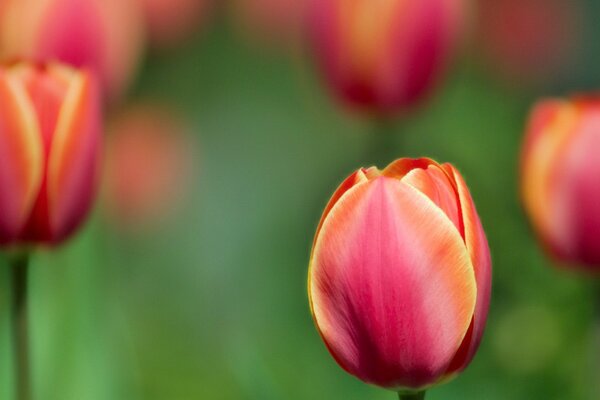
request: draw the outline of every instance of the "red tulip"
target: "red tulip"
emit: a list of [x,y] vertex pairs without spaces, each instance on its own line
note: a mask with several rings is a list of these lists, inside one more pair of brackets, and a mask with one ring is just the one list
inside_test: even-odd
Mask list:
[[463,0],[312,0],[309,15],[313,41],[319,63],[324,71],[326,79],[336,95],[352,106],[382,113],[396,112],[422,99],[438,81],[447,64],[460,35],[466,7]]
[[311,256],[308,285],[311,308],[316,325],[327,347],[340,366],[363,381],[387,388],[418,390],[452,378],[469,364],[479,345],[485,326],[490,298],[491,264],[487,241],[468,189],[458,171],[450,164],[440,165],[429,159],[399,159],[381,171],[374,167],[358,170],[343,182],[327,205],[316,233]]
[[140,58],[143,45],[143,25],[141,13],[135,0],[7,0],[0,22],[0,53],[5,58],[25,58],[39,61],[58,60],[79,67],[86,67],[97,73],[106,92],[113,99],[123,92],[132,78]]
[[597,152],[600,147],[600,98],[576,98],[571,100],[547,100],[536,105],[531,116],[522,155],[521,186],[524,205],[534,228],[546,248],[559,260],[576,263],[592,268],[600,268],[600,161]]
[[185,120],[169,108],[159,104],[146,103],[128,107],[114,122],[108,139],[105,178],[105,199],[111,216],[121,227],[137,229],[159,225],[173,215],[183,203],[193,185],[195,162],[195,144],[192,137],[188,135],[190,130]]
[[139,0],[145,13],[146,23],[148,29],[151,42],[158,47],[167,47],[183,40],[196,30],[203,23],[207,16],[212,5],[212,0]]
[[99,90],[89,72],[76,70],[60,64],[34,65],[26,63],[0,67],[0,211],[0,244],[43,243],[55,244],[64,240],[79,226],[89,210],[94,196],[102,128]]

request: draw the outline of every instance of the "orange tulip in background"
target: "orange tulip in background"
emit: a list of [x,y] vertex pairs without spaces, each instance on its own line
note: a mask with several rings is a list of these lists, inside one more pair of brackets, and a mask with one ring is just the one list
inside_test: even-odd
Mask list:
[[136,70],[143,50],[144,29],[142,16],[135,0],[6,0],[0,21],[0,55],[5,59],[26,58],[38,61],[59,60],[77,67],[87,67],[97,73],[109,98],[116,99],[124,92],[131,81]]
[[56,244],[67,238],[81,223],[87,214],[94,198],[97,177],[102,128],[100,91],[90,73],[55,63],[35,65],[27,63],[17,63],[0,67],[0,211],[0,244],[7,245],[38,243]]
[[146,21],[150,42],[157,47],[166,47],[174,45],[184,40],[189,36],[203,24],[207,18],[210,11],[213,6],[213,0],[138,0],[142,6]]
[[439,81],[450,60],[459,40],[467,11],[467,2],[463,0],[310,0],[308,14],[310,33],[318,63],[323,71],[327,82],[337,96],[354,107],[379,113],[392,113],[400,111],[424,98]]
[[521,172],[521,188],[524,205],[534,228],[547,250],[560,261],[575,263],[591,269],[600,269],[600,162],[598,151],[600,144],[600,98],[575,98],[568,100],[551,100],[543,101],[536,105],[531,115],[522,155]]
[[104,197],[110,216],[120,226],[134,229],[143,227],[156,226],[174,214],[190,192],[196,167],[196,147],[188,125],[181,117],[166,106],[155,103],[143,103],[127,107],[112,125],[108,139],[105,164]]
[[486,323],[491,287],[491,263],[487,241],[468,189],[458,171],[449,164],[440,165],[429,159],[399,159],[381,171],[375,168],[359,169],[343,182],[334,194],[324,212],[315,235],[310,264],[308,288],[312,313],[319,332],[332,355],[345,370],[366,382],[393,389],[422,389],[449,379],[467,367],[478,348]]

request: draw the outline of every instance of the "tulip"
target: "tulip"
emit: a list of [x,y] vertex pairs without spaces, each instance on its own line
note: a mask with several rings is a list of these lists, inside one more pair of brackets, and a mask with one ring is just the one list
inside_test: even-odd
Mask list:
[[25,58],[40,61],[58,60],[76,67],[86,67],[98,74],[107,97],[112,100],[117,99],[124,91],[132,79],[140,58],[143,47],[144,26],[141,12],[135,0],[7,0],[0,22],[0,53],[4,59]]
[[428,94],[444,72],[459,38],[464,20],[465,8],[464,0],[312,0],[309,12],[310,30],[317,58],[327,81],[337,96],[350,105],[363,110],[381,113],[394,113],[416,103]]
[[597,269],[600,265],[600,183],[598,177],[600,173],[600,162],[597,151],[600,147],[600,98],[580,98],[566,100],[545,100],[536,105],[532,111],[522,153],[521,166],[521,187],[523,203],[534,229],[544,246],[554,258],[563,262],[577,264],[589,269]]
[[92,204],[98,167],[101,132],[101,113],[99,89],[91,73],[56,63],[41,64],[18,63],[0,67],[0,211],[0,245],[11,245],[37,243],[56,244],[63,241],[80,226]]
[[159,47],[168,47],[181,41],[188,37],[192,33],[204,22],[212,6],[212,0],[138,0],[142,6],[151,43]]
[[375,167],[359,169],[344,181],[331,198],[319,223],[313,245],[309,270],[308,286],[311,310],[317,328],[329,351],[342,368],[365,382],[400,391],[418,391],[452,378],[468,366],[478,347],[486,324],[491,287],[491,262],[486,238],[469,191],[459,172],[450,164],[441,165],[430,159],[399,159],[381,171]]
[[112,124],[107,143],[103,194],[109,217],[120,228],[125,228],[130,231],[142,228],[142,230],[159,226],[173,216],[187,197],[192,187],[196,161],[194,140],[189,134],[191,130],[183,117],[163,104],[150,102],[145,102],[127,107]]

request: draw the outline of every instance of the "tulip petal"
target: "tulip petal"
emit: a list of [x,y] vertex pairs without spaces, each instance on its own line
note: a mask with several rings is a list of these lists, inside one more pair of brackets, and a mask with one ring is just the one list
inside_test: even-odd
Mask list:
[[312,261],[310,291],[315,322],[328,348],[342,367],[362,380],[390,388],[408,387],[417,388],[430,383],[442,376],[462,342],[473,316],[477,291],[473,267],[462,239],[448,217],[428,198],[413,187],[396,179],[381,177],[366,184],[358,185],[347,191],[332,209],[324,222],[316,243]]
[[395,160],[391,163],[383,170],[382,175],[394,178],[401,179],[407,174],[414,169],[427,169],[430,165],[439,166],[439,164],[433,160],[428,158],[411,159],[409,158],[403,158]]
[[65,101],[59,115],[48,164],[48,201],[49,219],[52,232],[52,241],[59,241],[68,235],[75,228],[91,206],[99,168],[99,150],[101,130],[101,123],[99,89],[95,82],[88,73],[81,73],[73,76]]
[[474,270],[477,287],[477,300],[471,328],[447,373],[449,375],[463,370],[471,361],[480,344],[486,324],[491,294],[491,284],[492,272],[490,252],[486,236],[476,210],[475,205],[468,189],[460,173],[450,164],[445,164],[443,167],[454,180],[458,189],[461,210],[464,226],[464,237]]
[[0,243],[4,244],[15,240],[24,227],[41,185],[43,173],[43,147],[33,105],[29,99],[23,85],[6,71],[1,71],[0,76],[0,210]]
[[458,208],[458,200],[454,185],[450,182],[446,172],[437,166],[432,165],[424,169],[414,169],[402,178],[402,181],[411,185],[427,196],[449,217],[456,227],[463,238],[464,236],[461,215]]

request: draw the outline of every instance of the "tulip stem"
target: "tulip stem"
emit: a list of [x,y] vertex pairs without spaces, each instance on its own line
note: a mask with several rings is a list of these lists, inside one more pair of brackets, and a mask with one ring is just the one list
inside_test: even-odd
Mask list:
[[20,255],[12,260],[11,270],[12,276],[12,333],[14,348],[14,372],[16,379],[16,384],[15,391],[17,400],[30,400],[31,396],[30,381],[29,348],[28,307],[28,281],[29,259],[29,255]]
[[367,161],[373,165],[383,167],[391,162],[395,159],[404,155],[397,153],[396,138],[393,120],[386,118],[378,118],[373,121],[372,129],[371,129],[368,148]]
[[427,393],[423,390],[424,391],[416,392],[399,392],[399,399],[402,400],[424,400],[425,398],[425,393]]

